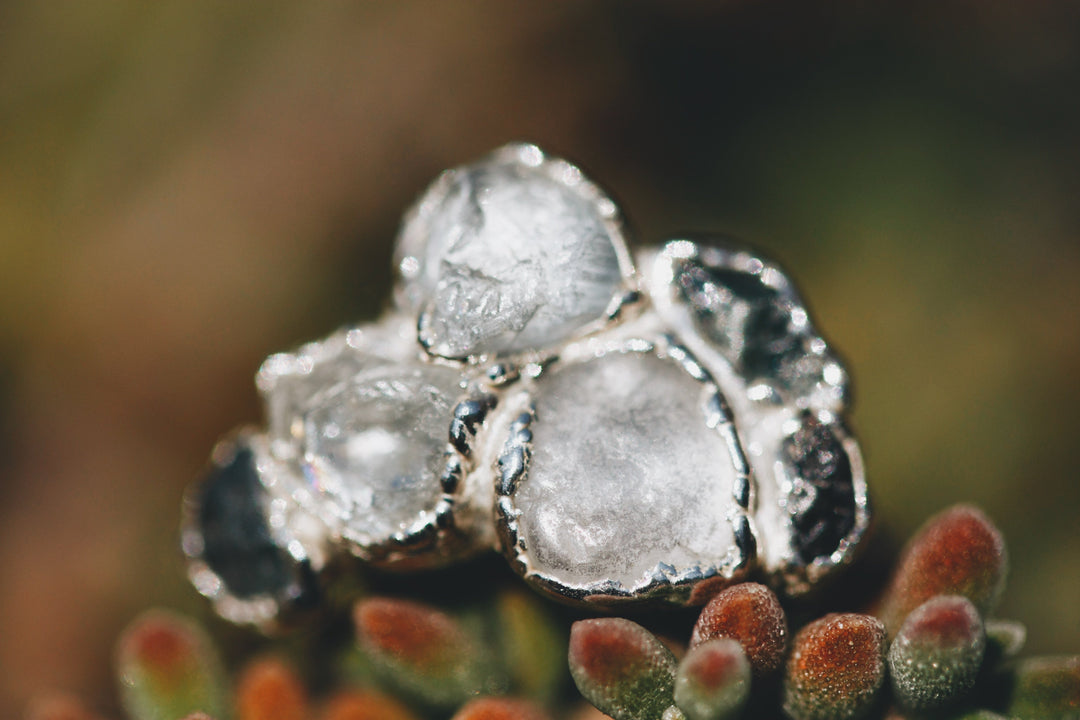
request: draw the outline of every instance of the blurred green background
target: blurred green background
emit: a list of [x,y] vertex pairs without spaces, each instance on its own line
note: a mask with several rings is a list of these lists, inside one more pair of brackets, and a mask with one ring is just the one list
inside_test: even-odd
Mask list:
[[0,716],[18,712],[28,697],[50,687],[75,691],[109,708],[111,640],[135,612],[153,603],[204,611],[183,579],[174,543],[181,491],[201,468],[215,439],[234,425],[261,420],[252,375],[264,356],[378,313],[389,297],[391,245],[401,211],[437,173],[512,139],[528,139],[579,163],[620,199],[640,242],[654,243],[682,231],[733,231],[782,262],[799,281],[825,333],[848,358],[857,385],[853,424],[862,439],[878,513],[888,534],[902,538],[935,510],[964,498],[982,505],[1006,532],[1014,565],[1001,614],[1023,619],[1031,629],[1028,652],[1080,652],[1080,486],[1076,475],[1080,393],[1080,7],[1072,2],[734,2],[651,4],[630,2],[296,3],[279,1],[43,2],[0,2]]

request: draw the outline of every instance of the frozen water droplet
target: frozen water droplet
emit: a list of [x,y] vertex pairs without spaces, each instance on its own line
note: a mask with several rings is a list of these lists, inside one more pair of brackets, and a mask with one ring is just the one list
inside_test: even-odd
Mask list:
[[373,368],[322,390],[311,400],[309,410],[303,415],[300,465],[326,509],[340,521],[344,535],[363,545],[377,544],[423,520],[424,514],[432,512],[442,496],[440,480],[444,467],[453,406],[461,392],[459,373],[454,369],[429,365],[398,365]]
[[731,520],[737,509],[734,497],[736,470],[727,444],[717,431],[706,426],[705,403],[709,386],[691,377],[674,360],[649,353],[612,353],[591,361],[560,367],[540,377],[536,384],[532,460],[512,499],[520,514],[517,520],[534,571],[570,587],[610,581],[625,590],[646,588],[659,574],[674,575],[702,570],[713,573],[737,554]]
[[418,265],[405,277],[399,298],[409,311],[420,313],[419,339],[431,353],[450,358],[541,350],[559,344],[607,315],[631,271],[627,252],[608,199],[571,166],[555,159],[535,164],[530,152],[503,151],[482,162],[446,173],[430,188],[407,219],[399,239],[398,258],[416,258]]
[[297,451],[295,440],[296,419],[307,411],[312,398],[329,387],[347,380],[366,370],[383,365],[388,361],[406,361],[415,356],[419,350],[415,338],[415,322],[410,319],[391,316],[378,323],[340,330],[322,340],[306,344],[295,353],[278,353],[267,358],[256,377],[256,384],[264,398],[268,423],[268,434],[274,444],[275,453],[284,458],[294,457]]

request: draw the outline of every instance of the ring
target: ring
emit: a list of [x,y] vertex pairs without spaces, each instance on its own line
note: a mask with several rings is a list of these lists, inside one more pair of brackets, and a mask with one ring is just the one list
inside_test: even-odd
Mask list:
[[294,608],[317,602],[320,570],[335,553],[349,552],[374,566],[406,570],[446,565],[494,548],[534,587],[561,600],[605,607],[632,601],[699,605],[724,586],[759,571],[785,594],[805,593],[830,571],[850,561],[869,524],[870,509],[860,448],[843,421],[849,397],[847,371],[814,326],[792,282],[776,265],[723,238],[676,239],[631,255],[618,206],[576,167],[529,144],[511,144],[477,162],[442,173],[407,214],[397,241],[395,307],[376,322],[343,329],[322,340],[266,358],[255,379],[266,406],[267,428],[239,430],[216,447],[207,474],[186,496],[181,540],[193,583],[226,619],[266,626]]

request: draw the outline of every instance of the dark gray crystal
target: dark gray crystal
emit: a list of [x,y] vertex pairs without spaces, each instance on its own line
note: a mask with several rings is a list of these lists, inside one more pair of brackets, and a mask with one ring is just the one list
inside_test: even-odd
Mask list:
[[728,266],[733,256],[722,249],[704,248],[701,256],[680,260],[676,266],[674,282],[685,302],[693,308],[696,328],[710,341],[738,374],[750,384],[763,381],[773,385],[787,400],[810,397],[817,388],[834,384],[826,376],[826,366],[833,358],[828,354],[822,341],[814,335],[805,311],[790,284],[773,268],[774,283],[766,282],[760,262],[755,269]]
[[820,422],[809,413],[804,413],[800,428],[784,442],[784,456],[794,477],[789,503],[794,529],[794,543],[796,551],[803,562],[809,564],[816,558],[831,555],[852,530],[855,523],[856,502],[851,463],[841,441],[829,426]]
[[231,458],[213,467],[201,485],[197,497],[196,528],[201,535],[203,549],[200,557],[221,580],[231,595],[242,600],[268,596],[292,604],[303,603],[313,595],[315,587],[313,573],[307,560],[297,560],[274,538],[267,516],[269,501],[266,490],[259,479],[253,449],[239,441]]

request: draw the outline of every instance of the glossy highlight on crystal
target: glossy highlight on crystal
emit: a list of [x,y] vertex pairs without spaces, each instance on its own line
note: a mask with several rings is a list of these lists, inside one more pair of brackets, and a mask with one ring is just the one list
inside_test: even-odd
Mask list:
[[[567,602],[607,607],[628,603],[699,604],[760,568],[763,578],[790,596],[805,593],[832,571],[851,562],[869,525],[870,506],[859,444],[845,426],[848,375],[816,328],[788,276],[774,264],[726,241],[673,240],[655,250],[629,251],[617,206],[580,169],[529,144],[512,144],[440,176],[407,214],[398,237],[396,307],[380,318],[266,359],[256,379],[267,410],[267,430],[246,430],[243,440],[256,450],[246,514],[230,509],[236,525],[264,522],[263,532],[233,537],[218,524],[186,520],[185,546],[195,584],[230,619],[268,626],[295,605],[296,572],[313,573],[344,552],[380,569],[411,570],[445,566],[495,548],[534,588]],[[276,587],[253,595],[246,575],[265,565],[261,585]],[[214,484],[232,475],[219,462]]]

